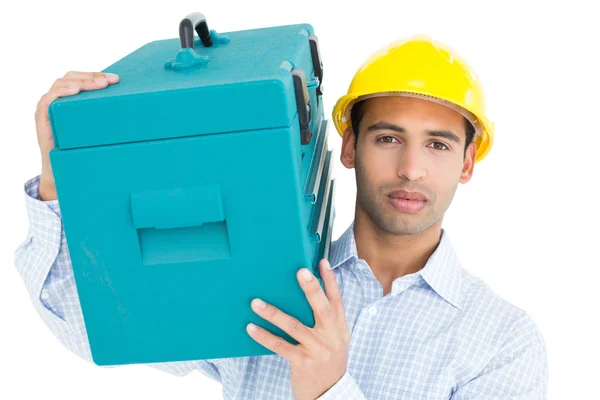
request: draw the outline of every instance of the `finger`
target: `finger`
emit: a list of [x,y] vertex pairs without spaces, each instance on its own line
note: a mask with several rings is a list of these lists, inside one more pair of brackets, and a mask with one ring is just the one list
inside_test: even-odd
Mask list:
[[51,89],[52,90],[59,88],[71,86],[77,86],[79,89],[79,91],[94,90],[103,88],[109,85],[109,81],[104,77],[90,79],[92,78],[62,78],[57,80]]
[[282,338],[272,334],[263,328],[251,323],[246,328],[247,332],[254,340],[268,349],[280,355],[291,363],[296,363],[301,356],[303,351],[299,346],[293,345]]
[[342,296],[339,288],[337,282],[335,274],[328,260],[324,258],[320,260],[320,272],[321,278],[324,284],[326,294],[329,301],[335,310],[337,315],[343,317],[345,323],[345,314]]
[[101,72],[90,72],[72,71],[68,71],[62,79],[91,79],[91,80],[104,78],[108,79],[110,83],[114,83],[119,79],[118,75]]
[[260,316],[274,325],[280,328],[290,336],[300,343],[312,348],[320,343],[312,331],[307,326],[303,324],[297,319],[283,312],[276,307],[266,303],[260,299],[254,299],[251,303],[252,309]]
[[313,311],[317,323],[327,323],[335,318],[335,313],[336,311],[323,291],[321,286],[316,278],[308,268],[302,268],[297,272],[297,277],[308,301]]
[[48,107],[56,98],[70,96],[78,93],[82,91],[99,89],[108,86],[109,83],[116,83],[120,78],[116,75],[108,76],[103,73],[99,73],[75,72],[73,71],[66,74],[64,78],[56,80],[50,90],[42,97],[38,103],[35,115],[36,124],[48,123]]

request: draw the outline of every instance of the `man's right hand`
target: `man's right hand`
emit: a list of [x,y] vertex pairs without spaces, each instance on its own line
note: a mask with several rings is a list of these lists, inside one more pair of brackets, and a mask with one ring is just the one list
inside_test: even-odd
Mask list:
[[72,71],[67,73],[64,77],[56,80],[48,92],[42,96],[37,105],[35,115],[37,136],[42,158],[42,168],[39,191],[41,200],[53,200],[57,199],[55,183],[50,161],[49,157],[49,153],[54,147],[53,137],[48,114],[48,107],[56,98],[74,95],[82,91],[95,90],[104,88],[111,84],[117,83],[120,78],[116,75],[99,72],[80,72]]

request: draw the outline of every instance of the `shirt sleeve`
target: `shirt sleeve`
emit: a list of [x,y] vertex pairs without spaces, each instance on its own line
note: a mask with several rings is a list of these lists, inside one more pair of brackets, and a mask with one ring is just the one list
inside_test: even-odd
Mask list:
[[[20,243],[15,252],[14,263],[28,290],[32,303],[44,322],[62,344],[74,353],[88,361],[93,362],[87,334],[75,282],[58,200],[42,201],[39,196],[40,175],[26,181],[24,186],[26,207],[29,226],[27,237]],[[207,360],[166,362],[145,364],[178,376],[184,376],[197,369],[211,378],[220,382],[220,375],[216,365]]]
[[326,392],[315,400],[345,400],[349,399],[356,400],[366,400],[365,396],[356,382],[347,370],[346,372],[339,381]]
[[485,398],[491,400],[545,400],[547,396],[548,372],[547,351],[545,342],[538,328],[529,315],[524,312],[510,332],[502,347],[479,374],[457,389],[451,398],[453,400],[472,400]]

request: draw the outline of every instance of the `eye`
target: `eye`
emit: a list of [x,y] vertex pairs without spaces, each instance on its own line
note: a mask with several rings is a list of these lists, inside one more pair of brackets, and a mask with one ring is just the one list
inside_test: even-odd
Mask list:
[[393,142],[386,140],[381,140],[384,139],[396,139],[395,137],[391,136],[383,136],[376,139],[377,144],[378,143],[382,143],[387,144],[393,143]]
[[435,148],[438,150],[449,150],[449,147],[445,144],[441,142],[434,142],[431,144],[438,144],[444,147],[442,148]]

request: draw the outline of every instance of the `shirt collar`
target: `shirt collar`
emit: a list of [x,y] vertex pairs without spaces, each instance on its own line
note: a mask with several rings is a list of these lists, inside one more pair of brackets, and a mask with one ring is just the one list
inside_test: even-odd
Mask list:
[[331,245],[329,259],[330,265],[334,269],[343,264],[350,259],[358,259],[357,251],[354,233],[354,223],[353,221],[343,234],[335,241]]
[[[442,228],[440,241],[437,247],[428,260],[426,264],[418,273],[435,292],[458,309],[462,309],[461,289],[462,269],[458,257],[453,248],[448,232]],[[329,260],[333,270],[351,260],[355,261],[359,258],[357,251],[354,232],[354,221],[336,241],[331,244],[331,248]]]

